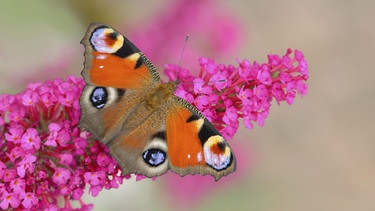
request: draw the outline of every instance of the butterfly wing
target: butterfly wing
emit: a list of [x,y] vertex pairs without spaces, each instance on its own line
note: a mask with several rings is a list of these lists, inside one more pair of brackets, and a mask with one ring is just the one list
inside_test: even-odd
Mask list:
[[170,164],[170,169],[174,172],[182,176],[189,174],[209,174],[217,180],[226,175],[235,171],[236,169],[236,160],[232,150],[228,144],[216,129],[197,109],[186,101],[176,96],[172,98],[173,103],[170,109],[167,111],[166,118],[167,144],[168,148],[168,156]]
[[[141,124],[136,124],[139,125],[130,129],[129,125],[135,125],[128,122],[124,122],[124,126],[121,128],[129,128],[129,130],[126,129],[119,132],[113,140],[107,144],[112,156],[114,157],[122,168],[122,175],[133,173],[140,174],[150,177],[158,176],[164,173],[169,169],[168,154],[168,147],[166,142],[165,111],[161,109],[158,110],[148,111],[149,115],[144,119],[143,119]],[[146,110],[148,107],[141,103],[138,110]]]
[[[164,173],[169,169],[182,176],[189,174],[209,174],[217,180],[226,175],[235,171],[236,167],[236,160],[233,151],[225,140],[209,121],[194,107],[184,100],[173,95],[170,99],[164,102],[137,128],[130,133],[123,133],[115,140],[109,144],[109,148],[112,154],[118,161],[123,168],[123,173],[138,173],[150,177],[158,176]],[[138,141],[147,143],[141,152],[132,150],[139,145],[134,146]]]
[[[85,47],[85,59],[84,68],[82,72],[86,85],[82,93],[80,101],[81,109],[82,113],[80,122],[80,126],[85,128],[91,132],[95,137],[105,143],[109,142],[122,131],[127,131],[141,123],[141,121],[134,120],[133,116],[141,112],[137,109],[147,93],[160,83],[160,79],[156,70],[149,60],[133,44],[117,31],[103,24],[95,23],[90,25],[86,34],[81,42]],[[122,128],[123,122],[128,122],[129,128]],[[141,115],[139,119],[143,119]]]
[[158,131],[164,130],[165,124],[164,119],[160,119],[161,114],[149,108],[147,97],[149,93],[155,90],[155,87],[161,84],[159,76],[155,68],[149,60],[145,57],[143,53],[121,34],[105,24],[95,23],[90,25],[86,34],[81,42],[85,47],[85,59],[84,68],[82,72],[86,85],[82,93],[80,101],[82,115],[80,121],[80,126],[91,132],[95,138],[106,144],[112,154],[123,169],[123,174],[136,173],[143,174],[150,177],[159,175],[168,170],[168,163],[161,165],[157,168],[149,168],[142,159],[142,155],[155,137]]
[[99,23],[92,23],[89,27],[85,36],[81,42],[85,47],[85,60],[84,67],[82,74],[85,80],[88,85],[103,86],[121,88],[142,89],[154,84],[160,83],[160,78],[155,68],[152,64],[140,50],[125,37],[120,33],[114,29],[106,25]]

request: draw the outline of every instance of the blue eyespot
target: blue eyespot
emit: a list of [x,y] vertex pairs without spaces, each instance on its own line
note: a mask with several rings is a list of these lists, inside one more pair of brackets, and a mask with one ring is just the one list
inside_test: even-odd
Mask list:
[[104,107],[107,101],[108,95],[107,90],[103,87],[96,87],[91,94],[90,99],[90,101],[95,108],[100,109]]
[[145,162],[149,165],[153,167],[159,166],[161,164],[166,160],[166,154],[164,151],[157,149],[153,148],[145,151],[142,155]]

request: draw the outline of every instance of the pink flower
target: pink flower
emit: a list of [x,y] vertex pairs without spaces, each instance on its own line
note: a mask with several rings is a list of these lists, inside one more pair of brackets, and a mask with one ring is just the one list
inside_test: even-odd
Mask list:
[[38,202],[38,199],[34,193],[28,192],[29,193],[25,193],[21,195],[21,198],[23,198],[22,203],[23,207],[25,207],[27,209],[31,209],[31,208],[36,206]]
[[5,169],[4,171],[3,180],[5,183],[9,183],[11,181],[15,178],[17,174],[16,169]]
[[24,193],[25,191],[25,184],[26,184],[24,179],[19,178],[15,178],[17,179],[13,179],[10,183],[10,186],[14,193],[21,194],[19,193]]
[[72,154],[64,153],[63,152],[60,156],[60,160],[59,162],[64,165],[69,166],[74,162],[74,158]]
[[10,193],[6,191],[4,191],[0,199],[0,207],[5,210],[6,210],[10,208],[18,208],[20,204],[20,202],[19,195],[15,193]]
[[24,131],[22,130],[24,129],[16,128],[11,128],[8,133],[5,133],[5,139],[10,142],[15,142],[13,143],[18,144],[20,142],[21,136],[22,136]]
[[24,178],[26,173],[33,173],[34,171],[35,166],[34,163],[36,161],[36,157],[34,155],[30,154],[26,154],[21,162],[18,163],[17,172],[20,177],[20,178]]
[[59,146],[64,147],[68,146],[70,144],[68,143],[71,139],[71,136],[69,131],[67,130],[63,130],[59,132],[56,138],[59,145]]
[[[256,62],[251,63],[246,60],[241,61],[237,60],[239,66],[216,64],[212,59],[204,58],[199,59],[200,69],[198,78],[186,73],[186,70],[173,65],[166,65],[166,74],[171,80],[176,78],[181,81],[175,94],[183,98],[197,107],[215,126],[222,133],[226,139],[233,137],[239,127],[238,119],[242,117],[245,127],[250,129],[254,127],[252,122],[256,122],[262,127],[269,113],[272,99],[275,99],[278,104],[282,101],[292,104],[297,94],[303,96],[307,94],[307,85],[305,81],[308,79],[308,75],[307,64],[302,53],[296,49],[292,57],[293,50],[288,49],[285,55],[281,57],[277,55],[269,55],[267,63],[260,64]],[[185,72],[184,78],[180,76],[180,72]]]
[[26,92],[22,95],[22,101],[23,105],[27,106],[31,106],[35,104],[38,100],[38,98],[37,93],[36,93],[31,90]]
[[65,185],[70,178],[71,177],[71,173],[70,170],[63,168],[56,168],[54,173],[52,177],[53,181],[57,184],[60,185]]
[[24,134],[22,135],[21,142],[21,146],[25,149],[33,149],[38,150],[40,147],[40,138],[36,129],[34,128],[28,128]]
[[84,193],[82,189],[74,189],[72,195],[72,199],[77,200],[81,198],[83,194]]
[[[120,176],[121,169],[110,155],[105,146],[98,141],[93,140],[89,134],[78,127],[80,112],[78,100],[85,83],[82,79],[69,76],[66,80],[58,79],[48,81],[44,84],[40,83],[29,84],[24,92],[14,95],[0,95],[0,116],[4,121],[0,129],[3,135],[0,147],[0,209],[35,210],[74,210],[69,199],[78,200],[82,210],[92,210],[92,205],[85,204],[81,199],[86,186],[90,186],[90,192],[95,195],[104,188],[114,188],[121,184],[123,179],[130,176]],[[85,181],[83,176],[87,173],[94,173],[101,177],[94,177],[98,180]],[[65,201],[60,208],[57,204],[57,201]],[[92,146],[96,150],[91,150]]]
[[113,163],[112,158],[112,157],[107,154],[109,153],[102,152],[100,153],[99,153],[97,157],[97,161],[98,165],[103,166],[108,166],[112,161]]
[[228,125],[230,125],[234,123],[238,122],[238,116],[237,109],[235,107],[231,106],[229,108],[228,106],[228,110],[227,108],[223,117],[223,122]]
[[49,146],[51,146],[56,147],[57,145],[56,138],[57,140],[58,133],[61,129],[60,125],[56,123],[53,122],[48,125],[49,133],[50,131],[48,138],[47,136],[47,140],[45,141],[44,145]]

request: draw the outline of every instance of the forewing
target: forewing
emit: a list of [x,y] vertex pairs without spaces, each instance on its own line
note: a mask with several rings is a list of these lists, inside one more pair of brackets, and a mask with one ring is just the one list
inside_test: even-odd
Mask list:
[[160,83],[160,79],[158,74],[151,62],[126,38],[113,28],[99,23],[95,23],[90,25],[86,34],[81,42],[85,47],[85,61],[84,68],[82,72],[86,85],[81,96],[80,102],[82,114],[80,122],[80,126],[88,130],[98,139],[105,143],[117,136],[122,127],[122,123],[133,116],[133,111],[145,97],[145,93],[152,89]]

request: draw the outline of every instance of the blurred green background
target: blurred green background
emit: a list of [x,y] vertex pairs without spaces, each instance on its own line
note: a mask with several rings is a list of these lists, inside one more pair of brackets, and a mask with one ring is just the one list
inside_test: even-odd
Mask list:
[[[374,112],[375,70],[374,66],[375,38],[375,1],[341,1],[337,0],[317,1],[311,0],[261,1],[223,0],[214,2],[240,22],[244,37],[234,52],[215,61],[234,65],[236,58],[265,62],[268,53],[283,54],[287,48],[297,48],[304,53],[309,65],[310,74],[308,95],[302,99],[298,97],[293,105],[272,106],[270,114],[263,128],[257,126],[249,132],[243,128],[229,144],[236,145],[242,155],[238,162],[242,166],[237,175],[230,176],[202,191],[200,182],[184,184],[185,178],[172,184],[170,174],[155,181],[146,180],[136,183],[133,179],[125,182],[118,190],[102,191],[98,197],[85,196],[85,202],[93,202],[96,210],[283,210],[375,210],[375,116]],[[145,23],[157,17],[163,9],[173,1],[165,0],[145,1],[49,1],[45,0],[25,1],[0,1],[0,24],[1,28],[0,51],[0,93],[15,93],[23,89],[27,82],[46,80],[73,74],[78,76],[83,66],[83,46],[79,44],[89,24],[98,20],[121,30],[126,36],[135,25],[139,31]],[[177,193],[179,185],[190,185],[189,193]],[[178,63],[175,58],[162,60],[160,66],[164,63]],[[189,41],[188,45],[194,46],[194,41]],[[184,196],[192,199],[184,201]],[[174,190],[171,185],[178,185]],[[201,56],[211,56],[207,53]]]

